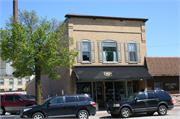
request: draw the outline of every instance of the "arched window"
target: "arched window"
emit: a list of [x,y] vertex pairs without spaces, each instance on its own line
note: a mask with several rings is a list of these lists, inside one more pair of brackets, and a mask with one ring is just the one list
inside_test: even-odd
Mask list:
[[89,40],[83,39],[85,40],[77,41],[77,52],[78,50],[77,62],[84,63],[90,63],[95,62],[95,57],[94,46],[94,42],[90,42],[90,40]]
[[121,59],[121,43],[111,40],[105,40],[102,42],[98,42],[99,62],[108,63],[115,63],[123,61]]
[[125,44],[125,56],[126,62],[131,63],[136,63],[141,62],[140,51],[140,44],[135,42],[136,41],[130,41],[126,43]]

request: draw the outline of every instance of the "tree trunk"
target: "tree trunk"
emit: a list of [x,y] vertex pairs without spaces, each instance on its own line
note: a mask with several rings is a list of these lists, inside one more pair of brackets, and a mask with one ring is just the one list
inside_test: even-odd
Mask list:
[[[36,78],[35,79],[35,83],[36,93],[35,91],[36,95],[36,103],[38,106],[41,102],[41,90],[42,92],[41,87],[41,73],[40,66],[35,66],[35,72]],[[35,59],[35,62],[37,62],[37,59]]]

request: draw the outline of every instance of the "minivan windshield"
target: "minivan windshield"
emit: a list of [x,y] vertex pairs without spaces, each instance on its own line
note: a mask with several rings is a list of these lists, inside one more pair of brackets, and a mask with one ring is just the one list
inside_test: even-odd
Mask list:
[[46,103],[51,99],[53,98],[51,97],[49,98],[44,101],[45,102],[40,103],[40,105],[44,105]]
[[135,98],[138,93],[132,93],[132,94],[124,98],[124,100],[131,100]]

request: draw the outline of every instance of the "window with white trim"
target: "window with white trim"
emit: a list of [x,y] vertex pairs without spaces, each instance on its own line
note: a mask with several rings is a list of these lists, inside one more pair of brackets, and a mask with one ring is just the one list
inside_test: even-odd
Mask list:
[[83,61],[90,61],[90,43],[86,41],[87,42],[82,42],[82,53],[83,59],[82,57]]
[[14,85],[14,79],[10,78],[9,81],[9,85]]
[[136,41],[130,41],[124,44],[125,50],[125,62],[130,63],[140,63],[141,62],[140,49],[140,44],[135,42]]
[[22,85],[22,79],[20,78],[18,78],[18,85]]

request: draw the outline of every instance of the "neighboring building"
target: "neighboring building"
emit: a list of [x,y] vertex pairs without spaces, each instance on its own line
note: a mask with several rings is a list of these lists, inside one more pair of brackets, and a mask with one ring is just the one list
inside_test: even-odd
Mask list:
[[0,94],[16,93],[26,93],[25,88],[26,90],[26,85],[33,77],[34,76],[29,76],[21,78],[15,78],[12,73],[16,70],[14,68],[10,66],[10,63],[6,63],[6,61],[2,61],[1,57],[0,59]]
[[180,93],[179,89],[180,71],[180,57],[146,57],[146,60],[147,68],[149,72],[153,77],[153,79],[147,80],[147,90],[162,89],[166,91],[171,94],[178,94]]
[[[121,100],[126,96],[134,92],[141,90],[146,90],[146,79],[152,79],[152,76],[149,74],[144,65],[145,61],[144,61],[146,54],[146,47],[145,26],[145,22],[149,19],[133,18],[111,17],[99,16],[79,15],[71,14],[67,14],[65,22],[67,29],[67,35],[73,38],[75,44],[70,49],[75,47],[79,53],[77,57],[76,62],[72,70],[64,69],[59,70],[58,74],[62,75],[60,80],[50,80],[47,75],[41,77],[42,87],[42,95],[44,99],[50,96],[60,95],[65,94],[75,94],[86,93],[90,95],[100,106],[104,106],[105,103],[110,101]],[[27,93],[33,95],[35,94],[35,80],[32,80],[27,86]]]

